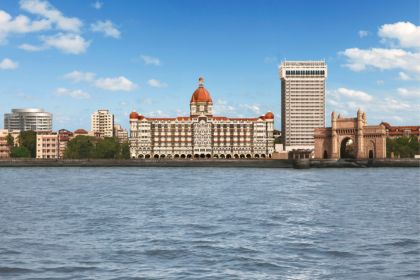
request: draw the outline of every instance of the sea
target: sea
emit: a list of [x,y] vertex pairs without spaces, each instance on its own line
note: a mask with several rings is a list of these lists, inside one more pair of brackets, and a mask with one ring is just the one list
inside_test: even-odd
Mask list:
[[126,168],[44,168],[0,168],[0,279],[259,279],[420,279],[420,169],[413,168],[319,169],[298,170],[290,169],[215,168]]

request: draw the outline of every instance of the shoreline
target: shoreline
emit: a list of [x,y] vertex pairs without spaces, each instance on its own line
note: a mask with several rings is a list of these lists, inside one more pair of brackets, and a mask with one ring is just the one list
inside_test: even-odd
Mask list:
[[189,159],[182,160],[176,159],[129,159],[125,160],[121,159],[44,159],[0,159],[0,168],[3,167],[222,167],[227,168],[231,167],[246,168],[293,168],[298,169],[321,168],[342,168],[395,167],[416,167],[420,167],[420,159],[393,159],[371,160],[329,160],[302,159],[296,160],[264,159]]

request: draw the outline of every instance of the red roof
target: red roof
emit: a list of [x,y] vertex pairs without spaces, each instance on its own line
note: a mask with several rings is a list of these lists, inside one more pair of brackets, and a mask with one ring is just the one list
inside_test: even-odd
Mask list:
[[86,130],[82,129],[76,129],[78,130],[74,131],[74,134],[88,134],[88,132]]
[[266,118],[264,119],[274,119],[274,114],[271,112],[267,112],[264,117]]
[[137,119],[138,117],[138,113],[136,112],[131,112],[129,116],[130,119]]
[[212,103],[212,99],[209,92],[201,85],[200,85],[193,94],[191,98],[191,103],[196,102],[203,102]]

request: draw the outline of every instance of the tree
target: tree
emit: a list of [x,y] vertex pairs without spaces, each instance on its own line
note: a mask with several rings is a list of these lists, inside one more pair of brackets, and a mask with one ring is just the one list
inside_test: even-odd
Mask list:
[[24,131],[20,133],[19,138],[19,146],[24,147],[26,147],[30,152],[31,157],[34,158],[36,157],[36,132],[32,131]]
[[7,146],[12,147],[14,147],[14,138],[9,132],[6,137],[7,145]]
[[79,135],[78,136],[68,142],[64,155],[65,158],[75,159],[79,159],[92,158],[94,154],[94,147],[95,149],[93,142],[94,138],[89,136]]
[[128,142],[124,142],[121,146],[121,158],[124,159],[130,159],[130,149],[129,144]]
[[94,155],[97,158],[118,158],[120,155],[120,144],[117,138],[115,137],[106,137],[106,138],[99,140],[96,145]]
[[420,144],[416,136],[402,136],[404,137],[394,138],[387,138],[386,146],[387,150],[387,157],[390,157],[392,152],[394,155],[394,157],[407,158],[413,158],[415,154],[420,154]]
[[20,146],[18,147],[16,146],[11,148],[10,156],[13,158],[29,158],[31,157],[31,153],[29,149],[24,146]]

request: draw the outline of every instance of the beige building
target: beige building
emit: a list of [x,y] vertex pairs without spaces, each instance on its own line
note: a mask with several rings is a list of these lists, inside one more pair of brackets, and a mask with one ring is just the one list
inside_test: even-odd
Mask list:
[[296,150],[312,150],[314,147],[314,129],[318,127],[325,127],[325,90],[327,74],[327,64],[323,61],[284,61],[280,66],[281,92],[281,103],[282,137],[285,151]]
[[7,142],[7,138],[9,134],[13,137],[14,141],[13,142],[14,147],[19,145],[19,137],[20,131],[18,130],[10,131],[6,129],[2,129],[4,130],[0,130],[0,158],[8,158],[10,157],[10,153],[11,147],[10,148]]
[[230,118],[213,115],[213,103],[209,92],[203,86],[204,79],[200,78],[198,88],[193,94],[190,101],[190,116],[169,118],[149,118],[135,112],[130,114],[130,153],[133,158],[270,158],[274,151],[274,140],[273,136],[274,116],[271,112],[257,118]]
[[37,132],[36,139],[36,158],[41,159],[58,159],[59,157],[60,150],[59,145],[59,134],[56,132]]
[[93,113],[91,117],[91,131],[96,132],[94,133],[99,133],[105,137],[113,137],[114,125],[114,115],[109,112],[109,110],[102,109]]
[[128,142],[128,131],[125,129],[119,124],[115,124],[114,127],[114,136],[119,139],[119,142],[122,143]]
[[333,112],[331,116],[331,127],[326,128],[322,127],[315,129],[315,158],[320,159],[338,159],[342,158],[365,159],[372,159],[376,158],[381,159],[386,158],[386,130],[384,125],[367,125],[366,114],[359,109],[356,118],[345,118]]

